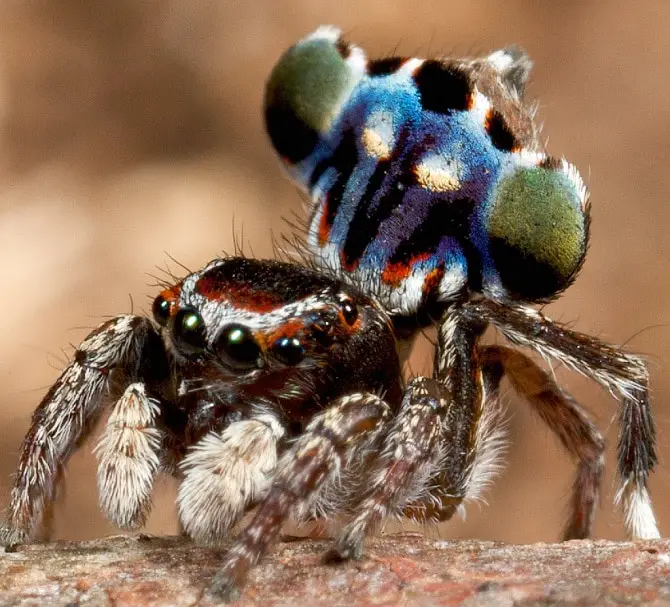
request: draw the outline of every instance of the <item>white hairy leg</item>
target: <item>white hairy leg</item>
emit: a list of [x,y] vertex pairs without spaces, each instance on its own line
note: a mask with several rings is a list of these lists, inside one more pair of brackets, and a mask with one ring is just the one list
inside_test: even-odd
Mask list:
[[98,461],[98,483],[101,508],[111,522],[124,529],[134,529],[143,525],[151,508],[151,492],[156,472],[159,467],[160,433],[155,426],[155,419],[159,412],[158,403],[147,396],[144,384],[138,382],[129,385],[114,407],[95,451]]
[[184,473],[177,500],[179,516],[184,531],[200,544],[218,545],[227,535],[231,527],[240,519],[247,508],[266,495],[276,469],[278,443],[284,435],[284,429],[273,415],[265,414],[258,417],[233,423],[220,433],[209,433],[190,449],[180,466]]

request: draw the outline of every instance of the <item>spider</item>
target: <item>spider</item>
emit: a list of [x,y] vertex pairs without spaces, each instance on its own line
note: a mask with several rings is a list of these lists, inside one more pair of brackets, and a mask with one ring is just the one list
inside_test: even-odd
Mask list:
[[[209,591],[227,601],[239,596],[251,567],[263,556],[289,516],[299,519],[327,514],[348,516],[332,554],[346,559],[362,556],[364,539],[396,512],[421,520],[446,521],[469,499],[478,496],[497,469],[504,433],[497,396],[501,379],[506,376],[579,461],[565,539],[589,536],[602,475],[604,440],[585,412],[532,358],[514,347],[482,344],[481,337],[488,324],[497,327],[513,344],[528,347],[600,382],[621,401],[619,463],[627,528],[633,537],[659,537],[646,483],[656,461],[645,364],[637,357],[553,322],[530,305],[557,297],[576,277],[587,251],[589,215],[588,194],[574,166],[546,156],[539,146],[531,114],[520,100],[531,63],[518,49],[506,49],[475,60],[429,60],[390,58],[368,63],[361,50],[343,41],[335,28],[322,28],[287,52],[272,72],[266,94],[266,121],[273,145],[314,201],[307,238],[309,269],[286,263],[235,258],[219,259],[162,292],[153,304],[153,319],[124,315],[104,323],[89,335],[36,411],[24,443],[1,542],[8,546],[33,538],[54,491],[58,472],[101,414],[109,392],[114,406],[96,451],[102,510],[120,527],[137,528],[147,516],[153,479],[160,469],[179,476],[178,511],[183,530],[201,544],[220,546],[245,512],[256,506],[253,518],[229,550]],[[404,386],[399,355],[420,330],[433,322],[439,326],[433,377],[417,377]]]
[[[395,511],[438,521],[448,520],[465,499],[478,494],[493,470],[499,443],[496,433],[483,428],[490,420],[486,369],[498,369],[547,424],[578,463],[564,540],[590,535],[603,469],[604,440],[582,407],[527,355],[513,346],[484,347],[479,340],[487,327],[493,325],[514,346],[523,346],[601,383],[620,402],[618,464],[621,485],[615,499],[623,503],[626,529],[632,538],[658,538],[659,533],[647,487],[648,476],[656,464],[655,434],[648,396],[648,370],[640,358],[554,322],[532,306],[556,299],[575,279],[587,254],[590,214],[589,195],[575,166],[546,155],[533,120],[535,112],[522,98],[532,65],[526,54],[514,46],[474,59],[423,59],[400,57],[368,60],[361,49],[343,39],[336,27],[320,28],[287,50],[272,70],[265,93],[265,122],[270,139],[292,178],[308,193],[310,213],[305,243],[296,242],[314,266],[372,295],[392,318],[397,338],[408,345],[425,326],[438,325],[433,376],[443,407],[417,422],[416,431],[388,435],[366,494],[337,540],[337,553],[344,558],[361,556],[364,537]],[[425,493],[421,506],[407,501],[420,476]]]

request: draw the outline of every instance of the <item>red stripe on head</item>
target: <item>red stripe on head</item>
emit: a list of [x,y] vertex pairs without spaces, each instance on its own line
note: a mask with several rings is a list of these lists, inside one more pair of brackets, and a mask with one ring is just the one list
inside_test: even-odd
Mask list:
[[259,342],[262,343],[265,349],[269,348],[278,340],[282,338],[290,338],[298,336],[304,332],[305,324],[303,320],[299,319],[292,319],[268,333],[259,333],[255,336]]
[[195,290],[209,300],[219,301],[223,300],[229,302],[233,307],[259,313],[265,313],[282,307],[286,302],[277,294],[260,290],[244,283],[235,283],[231,281],[222,281],[215,276],[206,274],[197,281]]
[[180,297],[181,291],[181,284],[167,288],[160,292],[159,297],[161,297],[170,304],[169,312],[170,316],[174,316],[178,310],[178,306],[177,304]]

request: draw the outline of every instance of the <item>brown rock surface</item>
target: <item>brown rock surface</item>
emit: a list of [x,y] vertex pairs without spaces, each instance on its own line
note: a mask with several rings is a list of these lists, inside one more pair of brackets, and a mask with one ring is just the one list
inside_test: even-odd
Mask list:
[[[670,605],[670,540],[647,542],[576,541],[559,544],[512,545],[494,542],[434,540],[412,533],[378,538],[370,544],[367,558],[359,562],[331,565],[322,563],[327,542],[301,539],[281,542],[253,573],[240,605],[255,605],[494,605]],[[0,556],[0,605],[125,605],[178,606],[211,604],[202,592],[218,568],[217,553],[176,537],[141,536],[115,537],[85,542],[63,542],[27,546]]]

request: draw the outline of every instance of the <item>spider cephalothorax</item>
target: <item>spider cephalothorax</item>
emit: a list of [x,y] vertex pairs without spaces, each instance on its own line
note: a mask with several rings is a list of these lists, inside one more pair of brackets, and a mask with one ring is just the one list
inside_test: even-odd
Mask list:
[[445,403],[431,453],[416,460],[401,449],[377,462],[379,472],[356,516],[340,536],[337,547],[342,556],[360,555],[364,536],[395,509],[408,510],[400,497],[414,481],[413,473],[398,474],[397,465],[443,458],[434,477],[424,513],[444,521],[462,500],[477,492],[488,467],[466,476],[478,461],[491,461],[492,445],[478,439],[487,408],[486,366],[499,369],[540,414],[579,463],[565,539],[585,537],[590,533],[603,467],[604,441],[583,408],[556,384],[553,377],[524,354],[510,347],[484,347],[479,340],[487,325],[493,325],[514,344],[531,348],[546,359],[555,359],[604,385],[621,402],[618,465],[627,531],[632,537],[653,538],[659,535],[647,488],[647,479],[656,462],[654,429],[648,399],[647,368],[641,359],[549,320],[529,305],[554,299],[574,281],[586,256],[589,231],[589,196],[577,169],[566,161],[547,156],[534,123],[534,111],[522,98],[532,64],[524,52],[512,47],[475,59],[423,59],[400,57],[368,60],[361,49],[345,41],[335,27],[322,27],[286,51],[273,69],[266,88],[265,115],[269,137],[291,175],[311,198],[305,253],[313,265],[375,296],[394,321],[397,337],[412,339],[423,325],[437,323],[438,333],[434,372]]
[[[308,489],[315,483],[299,476],[310,473],[308,460],[294,470],[289,451],[291,440],[302,437],[292,449],[318,438],[318,428],[326,424],[328,440],[342,430],[376,437],[401,402],[402,387],[394,338],[387,315],[356,290],[301,267],[276,262],[231,258],[219,259],[162,292],[153,303],[153,319],[129,315],[117,316],[98,327],[79,345],[73,359],[36,410],[22,448],[11,500],[0,537],[4,546],[33,539],[45,509],[53,495],[57,473],[111,400],[112,411],[96,450],[101,506],[109,518],[124,529],[141,526],[149,509],[153,477],[161,469],[182,477],[178,498],[180,520],[186,532],[201,542],[218,544],[246,510],[267,497],[281,457],[306,495],[293,513],[331,509],[346,499],[346,491],[331,502],[317,483],[313,497]],[[334,461],[344,472],[349,459],[357,466],[371,454],[375,442],[371,437],[362,453],[354,440],[336,445],[336,453],[324,456],[327,468]],[[360,457],[351,459],[350,446]]]

